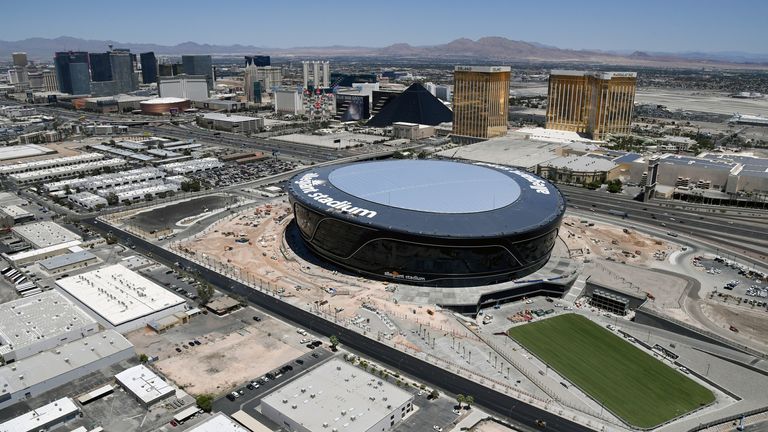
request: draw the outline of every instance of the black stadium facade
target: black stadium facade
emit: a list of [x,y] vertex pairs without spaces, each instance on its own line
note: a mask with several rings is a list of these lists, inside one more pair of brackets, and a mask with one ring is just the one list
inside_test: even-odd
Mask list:
[[514,168],[486,163],[466,163],[432,160],[392,160],[326,166],[301,173],[291,179],[288,188],[290,201],[301,236],[312,251],[329,261],[348,269],[375,278],[428,286],[454,287],[486,285],[517,279],[535,272],[547,263],[555,243],[565,207],[565,200],[556,187],[542,178]]

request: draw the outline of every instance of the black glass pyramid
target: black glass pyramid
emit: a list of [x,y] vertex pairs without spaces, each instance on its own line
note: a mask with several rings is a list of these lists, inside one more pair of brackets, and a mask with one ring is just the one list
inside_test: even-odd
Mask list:
[[389,126],[396,122],[406,122],[433,126],[445,122],[451,122],[453,118],[451,110],[419,83],[414,83],[393,100],[384,106],[379,113],[370,119],[367,123],[368,126],[379,127]]

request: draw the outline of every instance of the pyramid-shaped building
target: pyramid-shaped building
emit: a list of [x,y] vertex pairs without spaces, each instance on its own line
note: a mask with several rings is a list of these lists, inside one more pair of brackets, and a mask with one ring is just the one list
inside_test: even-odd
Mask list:
[[453,112],[419,83],[414,83],[393,100],[385,105],[378,114],[373,117],[367,122],[367,126],[380,127],[390,126],[397,122],[404,122],[427,125],[436,125],[453,120]]

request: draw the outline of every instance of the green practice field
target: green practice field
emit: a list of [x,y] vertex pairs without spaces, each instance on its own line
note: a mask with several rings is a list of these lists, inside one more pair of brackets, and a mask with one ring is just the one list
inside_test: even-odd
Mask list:
[[567,314],[511,328],[508,332],[511,337],[593,398],[603,404],[606,408],[632,425],[643,428],[652,427],[714,401],[714,396],[711,391],[614,334],[580,315]]

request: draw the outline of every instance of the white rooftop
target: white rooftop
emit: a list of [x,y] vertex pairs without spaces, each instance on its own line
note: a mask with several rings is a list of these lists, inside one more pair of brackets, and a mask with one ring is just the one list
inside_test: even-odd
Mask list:
[[82,237],[54,222],[48,221],[43,221],[11,227],[14,234],[28,242],[35,248],[42,248],[72,241],[81,241]]
[[561,169],[566,169],[577,172],[602,172],[611,170],[619,165],[608,159],[588,155],[572,156],[565,156],[556,158],[541,164],[543,166],[555,167]]
[[145,403],[150,403],[164,396],[175,392],[175,388],[169,384],[144,365],[137,365],[115,375],[116,380],[129,391]]
[[55,281],[57,285],[110,323],[116,326],[159,311],[184,303],[184,299],[131,270],[119,264],[115,264],[110,266]]
[[162,97],[160,98],[156,98],[143,101],[139,103],[143,105],[146,104],[165,104],[178,103],[188,101],[188,99],[173,97]]
[[573,142],[594,143],[602,143],[601,141],[597,141],[582,137],[576,132],[542,128],[538,127],[522,127],[510,133],[513,134],[524,134],[528,139],[556,143],[569,143]]
[[16,159],[43,155],[56,152],[45,147],[34,144],[29,144],[27,145],[20,145],[0,147],[0,161]]
[[8,206],[0,206],[0,212],[1,212],[15,219],[31,216],[31,213],[24,209],[16,205],[10,205]]
[[229,122],[241,122],[254,121],[259,119],[255,117],[242,116],[238,115],[230,115],[223,113],[206,113],[202,116],[206,119],[211,120]]
[[248,429],[246,429],[223,413],[217,413],[207,420],[192,427],[186,430],[186,432],[248,432]]
[[49,290],[36,295],[11,301],[0,305],[0,355],[34,344],[46,339],[57,339],[61,335],[74,329],[83,329],[96,324],[95,320],[55,290]]
[[6,394],[14,393],[25,389],[87,365],[126,350],[133,351],[133,345],[121,335],[113,330],[106,330],[68,343],[51,350],[42,352],[33,356],[18,360],[10,364],[0,367],[0,399]]
[[2,423],[0,423],[0,432],[30,432],[39,430],[43,430],[42,427],[55,422],[60,419],[73,415],[80,410],[71,398],[62,398]]
[[[374,425],[412,398],[411,394],[340,359],[333,359],[290,382],[262,399],[262,404],[267,404],[310,431],[321,432],[335,428],[347,432],[366,432]],[[400,419],[399,411],[395,416]]]

